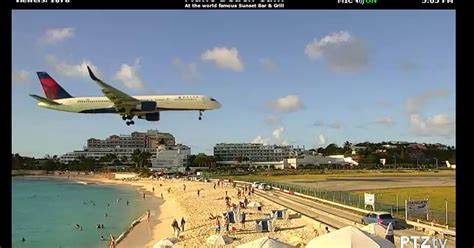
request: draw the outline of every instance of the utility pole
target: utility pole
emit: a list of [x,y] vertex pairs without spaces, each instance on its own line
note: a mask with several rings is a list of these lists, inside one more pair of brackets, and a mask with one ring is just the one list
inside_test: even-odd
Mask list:
[[394,165],[396,170],[397,165],[396,162],[396,156],[393,156],[394,160]]
[[436,170],[438,170],[438,160],[435,156],[434,158],[436,161]]

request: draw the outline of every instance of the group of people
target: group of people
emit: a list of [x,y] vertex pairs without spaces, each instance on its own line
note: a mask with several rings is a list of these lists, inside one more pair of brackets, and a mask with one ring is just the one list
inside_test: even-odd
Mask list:
[[179,237],[180,232],[184,232],[184,227],[186,222],[183,216],[181,219],[181,226],[176,219],[173,220],[172,225],[174,233],[174,235],[176,238],[180,238]]

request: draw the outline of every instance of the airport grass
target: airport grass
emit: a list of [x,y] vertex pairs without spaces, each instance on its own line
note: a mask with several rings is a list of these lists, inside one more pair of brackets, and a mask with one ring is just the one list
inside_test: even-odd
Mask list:
[[[375,190],[371,190],[370,193],[376,193],[376,201],[380,203],[387,204],[396,205],[397,194],[399,201],[399,206],[403,206],[405,199],[429,199],[429,208],[433,210],[445,211],[445,206],[447,200],[448,204],[448,212],[456,212],[456,203],[455,186],[448,186],[444,187],[425,187],[403,188],[381,189]],[[356,195],[363,195],[365,191],[350,191],[351,194]]]
[[221,176],[218,178],[232,179],[236,180],[251,181],[259,181],[284,182],[296,180],[310,180],[330,178],[345,177],[392,177],[401,176],[405,177],[410,176],[455,176],[455,171],[450,170],[428,171],[417,171],[413,170],[395,171],[389,171],[360,170],[356,171],[329,171],[322,173],[312,173],[288,175],[274,175],[269,173],[265,174],[264,173],[248,175],[239,175]]

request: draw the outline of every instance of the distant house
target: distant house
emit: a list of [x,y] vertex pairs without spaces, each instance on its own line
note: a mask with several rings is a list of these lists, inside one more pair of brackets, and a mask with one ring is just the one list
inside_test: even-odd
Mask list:
[[425,144],[411,144],[409,147],[412,149],[427,150],[427,148]]

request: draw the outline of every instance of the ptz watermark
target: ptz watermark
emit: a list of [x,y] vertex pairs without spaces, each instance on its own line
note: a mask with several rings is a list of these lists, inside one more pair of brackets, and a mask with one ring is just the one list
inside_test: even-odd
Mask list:
[[425,236],[401,236],[400,239],[400,248],[414,247],[415,248],[445,248],[447,244],[447,239],[439,239],[435,237]]

